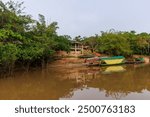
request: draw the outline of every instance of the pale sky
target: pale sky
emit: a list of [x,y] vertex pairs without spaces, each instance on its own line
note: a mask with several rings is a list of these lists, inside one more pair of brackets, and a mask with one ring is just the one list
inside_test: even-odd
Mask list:
[[[46,17],[46,21],[50,22],[54,21],[58,22],[59,29],[57,30],[58,34],[63,35],[69,35],[73,37],[80,35],[83,37],[84,36],[89,36],[93,35],[98,34],[102,31],[106,31],[113,28],[113,29],[121,31],[129,31],[134,30],[139,33],[142,32],[146,32],[150,33],[150,14],[149,16],[150,9],[150,0],[22,0],[23,1],[25,2],[24,6],[26,7],[25,12],[32,15],[34,19],[37,19],[39,13],[44,15]],[[6,0],[1,0],[4,1],[8,1]]]

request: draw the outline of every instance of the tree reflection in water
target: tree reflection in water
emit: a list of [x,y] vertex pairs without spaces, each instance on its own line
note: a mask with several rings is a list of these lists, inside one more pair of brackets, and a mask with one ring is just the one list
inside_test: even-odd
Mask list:
[[0,99],[56,99],[146,99],[150,98],[150,65],[144,66],[136,66],[132,65],[124,66],[122,67],[126,70],[120,72],[116,72],[111,71],[111,73],[107,74],[103,74],[102,67],[90,67],[79,65],[70,64],[65,65],[55,64],[56,65],[51,64],[47,68],[42,70],[40,69],[28,72],[19,72],[15,73],[14,77],[6,78],[0,78],[0,88],[1,90],[0,95]]
[[[111,97],[111,99],[123,99],[124,97],[128,97],[129,94],[137,93],[141,94],[145,92],[142,90],[145,90],[150,91],[150,80],[149,75],[150,77],[149,69],[150,71],[150,66],[136,65],[130,65],[128,66],[123,66],[123,68],[120,67],[120,66],[116,69],[120,68],[122,69],[119,71],[113,70],[110,71],[109,74],[102,74],[102,73],[106,71],[102,71],[102,69],[93,70],[93,72],[90,71],[92,71],[91,68],[87,70],[84,71],[84,70],[79,71],[78,75],[76,75],[85,81],[80,83],[86,85],[89,89],[92,88],[99,89],[99,92],[105,92],[105,97]],[[84,89],[84,87],[77,87],[79,88],[73,91],[74,92],[78,91],[76,90]],[[67,97],[68,99],[73,97],[73,94],[71,97]],[[147,99],[150,98],[150,97],[147,97]],[[108,70],[107,68],[107,73],[108,73]],[[78,81],[77,79],[77,83],[78,85]],[[93,94],[93,98],[94,100],[94,96]],[[95,96],[97,95],[96,93]]]

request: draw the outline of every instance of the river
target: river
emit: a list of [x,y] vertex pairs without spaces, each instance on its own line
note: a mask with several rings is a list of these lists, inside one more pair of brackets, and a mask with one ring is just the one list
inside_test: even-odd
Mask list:
[[60,100],[75,100],[73,99],[80,100],[105,100],[109,99],[114,100],[129,100],[127,99],[136,100],[145,100],[150,99],[150,65],[139,64],[135,65],[112,66],[106,67],[90,67],[80,64],[72,64],[74,63],[66,64],[61,64],[56,61],[56,62],[49,64],[46,69],[35,69],[28,72],[24,71],[20,71],[16,72],[11,76],[6,78],[0,78],[0,99],[7,100],[13,99],[14,100],[29,100],[27,99],[34,100],[55,100],[53,99]]

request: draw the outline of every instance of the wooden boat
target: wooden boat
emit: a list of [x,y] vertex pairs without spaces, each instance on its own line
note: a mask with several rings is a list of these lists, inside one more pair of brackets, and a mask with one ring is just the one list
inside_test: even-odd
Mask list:
[[100,64],[101,66],[114,65],[124,64],[125,62],[125,57],[123,56],[115,56],[111,57],[101,57],[100,60]]
[[144,58],[140,57],[141,58],[135,58],[132,60],[128,60],[124,62],[127,64],[137,64],[144,63],[145,62]]
[[77,58],[92,58],[96,56],[93,55],[82,55]]
[[99,63],[100,57],[92,57],[94,58],[89,58],[85,59],[85,63],[89,66],[95,66],[100,65],[100,61]]

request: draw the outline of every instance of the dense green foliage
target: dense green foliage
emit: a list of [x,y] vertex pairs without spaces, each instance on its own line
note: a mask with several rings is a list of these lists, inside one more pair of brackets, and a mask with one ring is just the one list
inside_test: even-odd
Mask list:
[[16,3],[12,1],[6,2],[8,3],[2,3],[4,2],[0,1],[0,66],[5,66],[3,67],[9,68],[14,66],[16,62],[19,63],[19,62],[23,65],[29,65],[37,62],[41,64],[41,63],[46,62],[49,57],[51,57],[54,52],[58,50],[62,50],[69,51],[70,47],[69,43],[71,42],[67,36],[58,36],[56,30],[58,29],[57,22],[52,22],[51,24],[47,25],[46,24],[45,18],[43,15],[39,14],[39,20],[37,21],[33,19],[32,19],[30,15],[27,15],[22,12],[23,8],[22,7],[23,2],[19,3],[19,2]]
[[150,55],[150,46],[149,48],[150,41],[150,34],[144,33],[136,34],[136,32],[135,31],[127,32],[117,32],[113,30],[112,32],[111,30],[108,32],[101,32],[101,35],[98,35],[86,38],[82,41],[85,43],[90,47],[93,52],[94,49],[94,51],[110,55],[119,55],[130,56],[134,54]]

